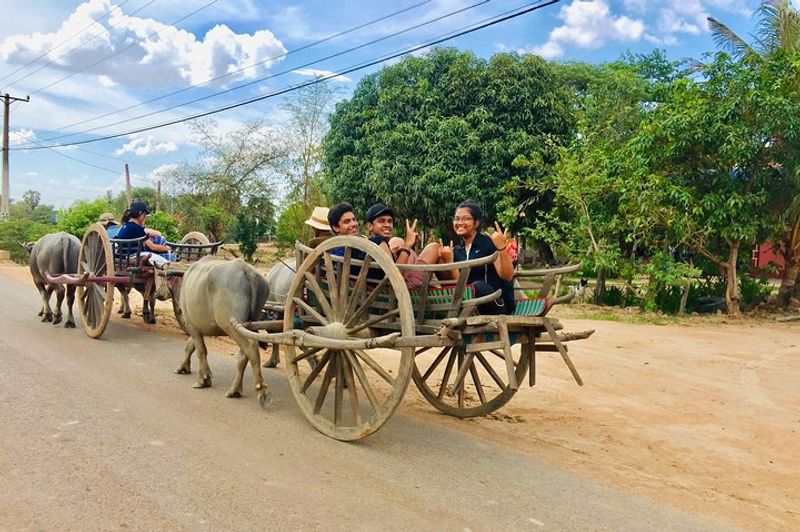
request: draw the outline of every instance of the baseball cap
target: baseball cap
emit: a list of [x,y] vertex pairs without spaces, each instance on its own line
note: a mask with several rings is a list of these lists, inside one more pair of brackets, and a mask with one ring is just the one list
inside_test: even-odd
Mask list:
[[368,209],[365,217],[365,221],[371,223],[377,218],[381,216],[388,215],[395,217],[393,210],[389,208],[383,203],[376,203]]
[[150,212],[145,203],[140,201],[135,201],[130,204],[129,210],[131,218],[138,218],[141,213],[150,214]]

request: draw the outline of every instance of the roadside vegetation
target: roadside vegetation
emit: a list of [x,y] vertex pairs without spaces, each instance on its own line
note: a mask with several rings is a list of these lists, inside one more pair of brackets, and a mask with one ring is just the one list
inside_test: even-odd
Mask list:
[[[271,240],[286,248],[311,236],[303,222],[315,205],[349,201],[361,212],[377,200],[393,206],[402,218],[419,219],[424,238],[450,239],[448,219],[457,204],[468,197],[482,201],[489,219],[497,219],[523,242],[523,260],[541,266],[580,261],[591,280],[593,304],[672,314],[722,311],[735,316],[769,302],[776,309],[800,307],[800,148],[800,15],[788,0],[768,0],[758,10],[752,45],[715,19],[708,22],[720,48],[694,60],[671,61],[659,50],[599,65],[549,62],[533,55],[497,54],[488,60],[451,48],[434,49],[422,57],[409,57],[363,78],[347,100],[323,82],[293,93],[283,104],[287,120],[277,124],[259,120],[222,135],[213,120],[193,123],[195,142],[206,150],[203,157],[176,167],[164,180],[165,192],[158,198],[153,188],[135,188],[132,195],[159,209],[147,222],[175,240],[188,231],[203,231],[212,239],[238,243],[241,255],[252,261],[260,242]],[[18,242],[34,240],[45,233],[63,229],[78,236],[106,210],[121,215],[127,201],[126,194],[82,201],[60,211],[39,203],[40,193],[31,190],[12,203],[10,220],[0,223],[0,245],[17,260],[25,259]],[[751,270],[751,250],[768,243],[786,264],[777,286],[766,278],[774,270]]]

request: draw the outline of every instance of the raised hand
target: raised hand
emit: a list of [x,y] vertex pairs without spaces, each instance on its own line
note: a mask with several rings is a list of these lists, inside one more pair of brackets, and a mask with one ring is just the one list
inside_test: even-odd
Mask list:
[[452,263],[454,258],[453,246],[453,242],[451,240],[448,246],[442,245],[439,250],[439,257],[441,263]]
[[495,222],[495,231],[489,235],[493,242],[496,248],[499,250],[505,249],[508,241],[508,229],[502,230],[498,222]]
[[415,244],[418,238],[418,234],[416,229],[418,220],[414,218],[413,224],[409,223],[409,219],[406,219],[406,234],[404,239],[406,247],[412,248]]

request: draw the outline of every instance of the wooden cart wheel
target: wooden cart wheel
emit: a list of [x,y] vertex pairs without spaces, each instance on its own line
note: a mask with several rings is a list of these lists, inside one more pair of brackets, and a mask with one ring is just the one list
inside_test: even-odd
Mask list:
[[180,244],[200,245],[203,244],[210,244],[210,240],[206,235],[201,232],[196,231],[192,231],[188,233],[181,239]]
[[[284,331],[297,329],[296,318],[302,320],[303,328],[309,332],[343,340],[361,339],[400,332],[401,338],[413,336],[415,329],[411,300],[402,276],[388,254],[366,239],[353,236],[342,236],[329,239],[319,245],[300,266],[289,290],[284,310]],[[401,400],[410,381],[414,352],[413,346],[388,349],[355,350],[286,346],[286,365],[290,388],[304,415],[319,431],[335,439],[350,441],[365,437],[375,432],[389,419]],[[331,252],[336,248],[344,248],[343,263],[336,263]],[[361,254],[365,254],[363,267],[351,266],[351,261]],[[369,264],[380,266],[370,270]],[[313,355],[317,364],[310,364]]]
[[[77,301],[83,330],[90,338],[98,338],[103,334],[111,315],[113,304],[114,283],[108,282],[88,282],[83,286],[77,286]],[[114,276],[114,264],[110,241],[105,228],[97,222],[89,227],[83,238],[79,254],[78,271],[79,276],[89,272],[90,277],[107,276]]]
[[[509,386],[506,365],[502,350],[489,350],[466,354],[467,345],[432,349],[418,349],[413,370],[413,379],[420,392],[435,408],[448,415],[464,418],[488,415],[505,405],[518,391]],[[527,346],[523,346],[513,355],[517,385],[521,387],[528,369],[529,359],[527,355]]]

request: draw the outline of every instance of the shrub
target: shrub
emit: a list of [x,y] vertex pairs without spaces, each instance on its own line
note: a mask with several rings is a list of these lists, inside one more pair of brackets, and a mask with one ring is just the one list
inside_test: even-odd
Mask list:
[[100,215],[111,210],[109,202],[104,199],[99,199],[92,201],[80,201],[67,208],[59,210],[57,214],[57,223],[58,229],[72,234],[81,239],[82,239],[88,227],[97,222]]
[[739,285],[742,303],[745,308],[752,308],[767,300],[772,290],[772,286],[769,280],[765,278],[755,279],[748,275],[742,275],[739,279]]
[[52,225],[37,222],[30,220],[19,219],[0,222],[0,249],[4,249],[9,251],[12,259],[16,262],[24,264],[29,260],[26,252],[20,244],[23,243],[36,241],[44,235],[55,231],[56,228]]
[[177,221],[170,215],[163,211],[159,211],[149,215],[146,220],[147,227],[160,231],[165,238],[170,242],[179,242],[182,236],[179,231]]

